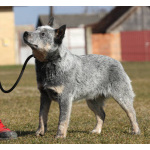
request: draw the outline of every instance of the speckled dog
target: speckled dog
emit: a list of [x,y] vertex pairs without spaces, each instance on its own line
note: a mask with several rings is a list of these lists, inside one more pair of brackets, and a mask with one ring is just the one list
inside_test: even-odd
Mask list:
[[60,110],[59,122],[58,125],[57,138],[62,138],[66,137],[67,130],[69,122],[71,111],[73,101],[81,99],[86,99],[87,103],[89,107],[95,114],[97,121],[96,127],[92,131],[92,133],[100,133],[102,128],[103,123],[105,118],[105,113],[103,109],[103,105],[106,99],[112,96],[117,102],[124,110],[129,118],[133,129],[133,134],[139,134],[140,132],[136,118],[136,114],[133,105],[134,92],[133,92],[130,79],[125,72],[122,66],[118,61],[106,56],[98,55],[90,54],[92,55],[78,56],[73,54],[63,46],[62,42],[64,37],[65,33],[66,26],[64,25],[57,29],[52,28],[53,22],[53,18],[50,19],[49,25],[38,27],[36,31],[32,32],[24,32],[24,40],[26,44],[30,46],[36,59],[36,71],[38,88],[41,94],[41,101],[39,117],[39,127],[35,135],[44,135],[47,129],[47,118],[50,105],[53,100],[58,102]]

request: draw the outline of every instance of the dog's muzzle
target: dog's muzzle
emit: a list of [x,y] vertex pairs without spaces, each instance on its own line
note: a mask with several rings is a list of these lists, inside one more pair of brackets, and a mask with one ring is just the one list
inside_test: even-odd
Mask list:
[[26,44],[35,49],[39,48],[38,47],[37,45],[29,43],[27,39],[28,39],[29,35],[30,37],[31,35],[29,32],[25,31],[23,35],[23,38]]

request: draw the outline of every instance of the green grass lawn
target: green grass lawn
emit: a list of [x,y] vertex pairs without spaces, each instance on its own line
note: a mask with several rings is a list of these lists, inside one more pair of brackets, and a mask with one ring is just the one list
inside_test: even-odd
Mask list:
[[[52,102],[49,114],[48,123],[48,130],[46,134],[42,137],[36,137],[35,132],[38,126],[38,122],[39,108],[40,102],[39,97],[40,95],[37,89],[35,71],[34,66],[28,66],[19,84],[15,90],[9,94],[5,94],[0,91],[0,118],[6,126],[12,130],[15,130],[18,134],[18,139],[14,140],[6,140],[0,141],[0,143],[40,143],[86,143],[84,144],[93,143],[98,143],[96,144],[105,143],[150,143],[150,62],[143,62],[139,63],[133,62],[124,62],[123,65],[126,71],[130,77],[132,81],[133,88],[136,94],[134,105],[137,115],[138,122],[141,130],[141,135],[131,135],[131,128],[129,120],[124,112],[116,102],[112,99],[107,101],[105,107],[106,117],[101,134],[100,135],[88,133],[94,128],[96,122],[94,114],[88,108],[85,101],[74,102],[72,112],[70,123],[68,130],[67,139],[57,139],[53,138],[56,136],[59,113],[58,105],[56,102]],[[0,66],[0,79],[5,89],[9,89],[13,85],[17,78],[20,72],[22,66]]]

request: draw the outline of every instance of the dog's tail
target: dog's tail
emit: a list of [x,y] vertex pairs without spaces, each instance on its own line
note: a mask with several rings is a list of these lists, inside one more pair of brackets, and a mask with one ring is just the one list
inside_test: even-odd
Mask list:
[[4,90],[4,87],[3,89],[2,85],[0,81],[0,88],[3,93],[9,93],[16,87],[20,80],[24,72],[25,68],[27,64],[31,57],[32,59],[33,55],[31,55],[25,60],[27,61],[25,61],[19,76],[17,80],[13,86],[11,86],[13,87],[8,90]]

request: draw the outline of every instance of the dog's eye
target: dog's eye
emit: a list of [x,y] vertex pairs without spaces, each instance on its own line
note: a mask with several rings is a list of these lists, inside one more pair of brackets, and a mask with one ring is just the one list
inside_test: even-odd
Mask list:
[[46,36],[45,35],[44,31],[42,34],[41,32],[42,37]]

